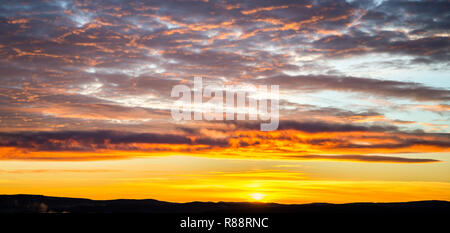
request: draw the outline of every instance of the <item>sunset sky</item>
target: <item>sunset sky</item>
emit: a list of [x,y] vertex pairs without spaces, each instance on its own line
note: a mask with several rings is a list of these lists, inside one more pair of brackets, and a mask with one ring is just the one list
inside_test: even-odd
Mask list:
[[[386,1],[380,0],[348,1],[215,1],[211,0],[185,1],[0,1],[0,194],[37,194],[98,199],[147,198],[177,202],[200,201],[257,201],[287,203],[329,202],[340,203],[366,201],[375,202],[429,200],[450,200],[450,5],[448,1]],[[245,88],[252,85],[279,85],[280,124],[276,131],[260,132],[260,121],[173,121],[171,111],[177,99],[170,96],[172,88],[179,84],[192,86],[195,77],[202,77],[204,83]],[[260,99],[265,94],[255,90],[248,98]]]

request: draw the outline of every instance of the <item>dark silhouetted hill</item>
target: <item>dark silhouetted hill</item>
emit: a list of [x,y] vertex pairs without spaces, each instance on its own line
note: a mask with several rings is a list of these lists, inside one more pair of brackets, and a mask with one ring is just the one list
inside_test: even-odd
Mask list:
[[203,214],[207,213],[220,214],[230,213],[249,214],[262,214],[266,213],[275,214],[352,214],[366,213],[377,214],[412,214],[416,213],[425,214],[450,214],[450,202],[444,201],[424,201],[393,203],[360,203],[338,204],[319,203],[305,204],[287,204],[265,203],[239,202],[201,202],[175,203],[159,201],[151,199],[136,200],[130,199],[106,200],[95,200],[76,198],[53,197],[37,195],[0,195],[0,213],[175,213],[179,214],[186,213]]

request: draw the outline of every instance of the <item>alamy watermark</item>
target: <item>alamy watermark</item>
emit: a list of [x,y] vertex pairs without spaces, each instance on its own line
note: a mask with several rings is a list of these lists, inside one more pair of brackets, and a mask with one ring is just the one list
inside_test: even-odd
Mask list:
[[[193,88],[180,84],[173,87],[171,93],[171,97],[178,98],[171,112],[172,116],[175,121],[188,120],[235,120],[242,121],[247,120],[254,121],[261,120],[260,131],[268,131],[277,130],[279,123],[279,85],[270,85],[270,90],[267,85],[252,85],[238,86],[224,85],[220,86],[216,84],[203,86],[202,77],[195,77]],[[204,102],[204,99],[209,99]]]

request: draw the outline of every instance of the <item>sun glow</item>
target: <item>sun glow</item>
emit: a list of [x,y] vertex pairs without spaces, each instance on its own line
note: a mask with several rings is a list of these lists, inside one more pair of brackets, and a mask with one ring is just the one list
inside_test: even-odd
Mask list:
[[253,200],[260,201],[264,199],[266,195],[262,193],[254,193],[250,194],[250,196]]

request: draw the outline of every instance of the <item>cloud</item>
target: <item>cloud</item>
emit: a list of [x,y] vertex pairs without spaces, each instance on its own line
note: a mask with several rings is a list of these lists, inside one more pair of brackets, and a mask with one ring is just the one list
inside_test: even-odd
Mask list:
[[145,144],[196,145],[221,146],[228,144],[224,141],[205,138],[193,139],[182,135],[168,134],[144,133],[138,133],[100,130],[101,131],[67,131],[45,132],[0,133],[0,147],[14,147],[37,151],[92,151],[104,149],[133,150],[145,150],[145,148],[140,148],[137,144]]
[[[340,123],[328,123],[323,121],[307,122],[308,121],[303,122],[290,120],[282,120],[279,124],[278,130],[282,131],[285,130],[295,130],[309,133],[334,132],[379,132],[398,131],[398,128],[396,126],[388,125],[368,125]],[[259,129],[259,122],[243,121],[235,121],[226,123],[234,124],[238,129],[246,129],[255,130]]]
[[290,89],[310,91],[318,91],[329,90],[364,93],[371,95],[386,97],[406,98],[418,101],[450,101],[450,90],[426,86],[418,83],[389,80],[383,80],[367,78],[333,76],[321,75],[302,75],[296,76],[280,75],[254,81],[261,84],[266,84],[279,85],[284,88]]
[[409,158],[390,156],[367,155],[301,155],[299,156],[286,156],[286,158],[291,158],[293,157],[297,159],[302,159],[325,160],[333,160],[337,161],[341,160],[346,161],[373,162],[377,162],[400,163],[420,163],[441,162],[438,160],[433,159],[415,158]]
[[[324,154],[333,152],[367,154],[444,151],[448,145],[448,132],[442,127],[434,131],[442,134],[427,134],[419,124],[445,124],[449,119],[432,119],[417,113],[412,120],[398,112],[387,112],[385,101],[407,101],[411,109],[436,112],[437,117],[445,117],[450,95],[449,89],[440,82],[442,74],[446,74],[449,57],[448,22],[448,3],[444,1],[417,1],[413,2],[391,1],[247,1],[235,4],[215,1],[153,1],[144,3],[120,1],[112,2],[45,1],[41,2],[25,2],[11,1],[0,5],[0,132],[0,146],[22,152],[43,152],[33,158],[70,159],[83,158],[82,152],[114,151],[176,152],[197,153],[204,151],[247,156],[251,153],[262,154],[270,148],[279,156],[291,145],[289,153],[318,151]],[[280,84],[282,94],[290,95],[300,92],[305,95],[329,90],[376,97],[377,103],[350,105],[353,99],[346,98],[342,100],[345,106],[334,107],[331,103],[311,103],[306,107],[284,100],[279,131],[263,135],[255,131],[259,125],[248,122],[187,122],[176,124],[169,117],[171,99],[167,97],[175,84],[190,84],[194,77],[200,76],[211,83],[230,84]],[[383,60],[385,67],[407,70],[425,65],[429,70],[424,75],[439,78],[425,83],[396,80],[396,73],[381,69],[379,79],[347,74],[333,65],[335,60],[383,53],[397,60]],[[366,67],[380,69],[377,65],[365,62]],[[75,150],[81,155],[61,153]],[[61,152],[60,157],[49,152]],[[96,158],[111,158],[97,154]],[[403,106],[396,106],[400,112]],[[26,153],[19,155],[27,158]]]
[[[181,130],[181,134],[143,133],[112,131],[65,131],[0,133],[0,148],[2,152],[2,159],[80,160],[95,159],[109,159],[140,156],[148,156],[169,153],[173,154],[180,153],[199,156],[220,156],[243,158],[259,158],[290,159],[323,158],[350,161],[367,161],[371,160],[383,162],[403,161],[389,156],[372,157],[370,153],[385,154],[415,152],[446,152],[450,146],[447,134],[415,133],[407,133],[396,130],[385,131],[382,127],[367,127],[353,126],[348,124],[334,126],[324,123],[282,122],[283,129],[269,133],[251,129],[251,125],[236,125],[232,127],[219,125],[215,123],[210,126],[205,125],[195,132],[188,129]],[[347,156],[327,157],[330,153],[338,155],[351,153],[369,154],[368,158]],[[407,162],[432,162],[427,160],[403,160]],[[320,151],[316,157],[309,156]],[[304,155],[308,157],[297,157]]]

